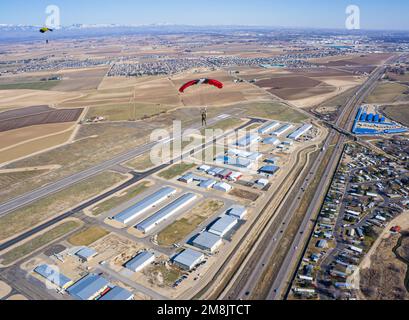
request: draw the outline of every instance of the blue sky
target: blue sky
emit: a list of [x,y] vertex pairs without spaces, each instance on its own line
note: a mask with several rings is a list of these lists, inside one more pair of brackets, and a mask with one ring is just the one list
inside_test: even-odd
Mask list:
[[121,24],[143,24],[162,23],[200,25],[261,25],[268,26],[301,27],[344,28],[346,16],[345,10],[348,5],[355,4],[361,8],[361,28],[366,29],[392,29],[409,30],[409,1],[405,0],[262,0],[145,0],[30,0],[16,0],[6,1],[0,0],[0,23],[13,24],[28,24],[43,25],[46,17],[45,10],[47,5],[54,4],[60,6],[62,26],[78,23],[91,24],[114,23]]

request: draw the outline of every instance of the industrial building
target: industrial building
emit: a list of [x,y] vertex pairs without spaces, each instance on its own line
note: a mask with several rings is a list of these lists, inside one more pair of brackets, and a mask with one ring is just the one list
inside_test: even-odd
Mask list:
[[133,300],[134,298],[134,294],[128,290],[125,289],[120,287],[116,286],[109,291],[103,296],[98,300],[101,301],[126,301]]
[[[246,158],[237,157],[237,158],[232,157],[223,155],[220,155],[216,157],[215,162],[222,165],[227,165],[234,166],[239,168],[248,169],[252,167],[254,163],[254,162]],[[224,170],[223,168],[222,170],[214,174],[216,175]]]
[[35,272],[43,277],[48,281],[62,289],[66,289],[71,285],[73,284],[73,281],[64,275],[60,273],[55,269],[51,266],[46,264],[43,264],[38,266],[34,269],[34,273]]
[[247,147],[259,141],[260,139],[261,138],[257,135],[255,134],[247,134],[247,135],[237,141],[237,146],[242,147]]
[[232,186],[228,184],[223,182],[218,182],[220,183],[216,183],[213,187],[213,189],[224,192],[230,192],[233,188]]
[[93,259],[98,253],[93,249],[86,247],[84,247],[75,253],[75,255],[79,257],[79,258],[85,262],[87,262]]
[[132,271],[136,273],[140,271],[155,261],[155,255],[147,251],[144,252],[142,252],[137,255],[132,259],[125,264],[125,266],[127,269]]
[[293,128],[294,128],[294,125],[288,124],[285,125],[276,130],[271,133],[271,135],[276,136],[278,137],[282,135]]
[[238,219],[234,217],[226,215],[217,220],[209,229],[208,232],[209,232],[220,237],[222,237],[228,233],[233,227],[237,225],[238,221]]
[[202,181],[199,185],[199,187],[209,190],[209,189],[213,188],[213,187],[217,182],[217,181],[213,179],[210,179]]
[[293,140],[297,140],[302,136],[306,134],[307,132],[311,130],[313,126],[310,124],[306,124],[288,136],[288,138]]
[[186,249],[175,257],[173,260],[174,264],[185,270],[191,270],[194,268],[204,260],[205,256],[203,253],[190,249]]
[[204,232],[200,234],[192,241],[193,245],[199,249],[208,251],[212,253],[218,249],[223,243],[221,238],[218,236],[208,232]]
[[270,122],[262,126],[258,131],[259,134],[263,135],[268,133],[273,130],[280,125],[279,122],[275,121],[271,122]]
[[226,211],[226,215],[231,216],[238,219],[242,220],[246,215],[248,211],[247,210],[244,206],[236,205],[234,205]]
[[127,209],[114,217],[113,219],[124,224],[128,224],[129,223],[157,205],[166,200],[177,192],[176,189],[169,187],[165,187],[151,195],[145,198],[133,206]]
[[138,224],[136,228],[141,231],[145,233],[149,232],[162,222],[164,221],[188,205],[196,199],[198,196],[192,193],[187,193],[177,199],[170,204],[158,211],[154,214],[139,224]]
[[273,175],[279,170],[279,168],[278,166],[268,165],[269,166],[264,166],[259,169],[258,171],[260,174]]
[[281,144],[281,142],[278,138],[274,137],[269,137],[263,140],[264,145],[265,144],[272,145],[276,146]]
[[78,281],[73,285],[67,289],[67,292],[73,297],[79,300],[96,300],[99,296],[103,295],[104,291],[109,290],[110,284],[106,279],[98,275],[94,274],[89,274]]

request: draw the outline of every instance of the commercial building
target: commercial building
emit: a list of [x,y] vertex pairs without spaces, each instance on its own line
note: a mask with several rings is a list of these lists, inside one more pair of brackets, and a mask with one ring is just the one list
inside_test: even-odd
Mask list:
[[136,273],[140,271],[155,261],[155,255],[149,252],[145,251],[146,252],[142,252],[137,255],[132,259],[125,264],[125,267],[130,270]]
[[43,277],[48,281],[62,289],[66,289],[71,285],[73,284],[73,281],[64,275],[60,273],[56,269],[51,266],[46,264],[43,264],[38,266],[34,269],[34,273],[35,272]]
[[128,224],[129,223],[143,214],[157,205],[166,200],[177,192],[176,189],[169,187],[165,187],[151,195],[145,198],[136,204],[117,215],[113,219],[124,224]]
[[244,176],[239,172],[235,172],[235,171],[231,173],[227,178],[227,180],[234,182],[235,182],[241,179]]
[[226,214],[233,217],[241,220],[246,216],[248,211],[247,210],[244,206],[236,205],[234,205],[226,211]]
[[258,171],[260,174],[273,175],[279,170],[279,167],[270,165],[269,166],[265,166],[261,167]]
[[281,144],[281,142],[278,138],[274,137],[269,137],[265,139],[264,138],[263,143],[266,144],[272,145],[276,146]]
[[186,249],[175,257],[173,261],[176,265],[185,270],[191,270],[194,268],[204,260],[205,256],[203,253],[190,249]]
[[[247,169],[252,167],[254,162],[246,158],[236,157],[238,158],[222,155],[216,157],[215,162],[219,164],[226,165],[235,166],[235,167]],[[214,174],[215,176],[225,170],[223,169]]]
[[212,253],[218,249],[223,243],[221,238],[218,236],[208,232],[204,232],[200,234],[193,240],[192,244],[199,249],[208,251]]
[[278,127],[280,124],[276,121],[272,121],[274,122],[270,122],[262,126],[258,131],[258,133],[262,135],[265,134],[266,134]]
[[169,218],[176,213],[194,201],[198,196],[192,193],[187,193],[177,199],[170,204],[158,211],[154,214],[139,224],[138,224],[136,228],[141,231],[145,233],[149,232],[162,222]]
[[200,183],[199,186],[200,187],[208,190],[212,188],[217,182],[216,180],[212,179],[207,179],[209,180],[205,180]]
[[94,274],[89,274],[78,281],[73,285],[67,289],[67,292],[73,297],[79,300],[94,300],[110,287],[110,283],[104,278],[98,275]]
[[213,189],[224,192],[230,192],[233,188],[232,186],[228,184],[223,182],[218,182],[220,183],[216,183],[213,187]]
[[293,140],[297,140],[302,136],[306,134],[307,132],[311,130],[313,126],[309,124],[306,124],[288,136],[288,138]]
[[237,225],[238,221],[238,219],[234,217],[226,215],[224,215],[224,216],[220,218],[209,228],[208,232],[209,232],[220,237],[222,237],[228,233],[233,227]]
[[87,262],[93,259],[98,253],[93,249],[86,247],[84,247],[75,253],[76,257],[77,256],[84,261]]
[[282,135],[293,128],[294,128],[294,126],[290,124],[287,124],[283,126],[271,133],[271,135],[276,136],[278,137]]
[[126,301],[133,300],[134,296],[134,294],[128,290],[125,289],[120,287],[116,286],[109,291],[103,296],[98,300],[101,301]]

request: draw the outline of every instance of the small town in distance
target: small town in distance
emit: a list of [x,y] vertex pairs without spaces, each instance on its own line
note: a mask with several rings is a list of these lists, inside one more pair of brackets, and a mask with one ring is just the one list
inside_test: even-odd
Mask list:
[[279,29],[272,27],[209,27],[169,25],[73,25],[56,28],[30,25],[0,24],[4,39],[0,43],[0,300],[136,301],[211,300],[231,301],[282,300],[409,300],[409,39],[399,31],[341,30]]

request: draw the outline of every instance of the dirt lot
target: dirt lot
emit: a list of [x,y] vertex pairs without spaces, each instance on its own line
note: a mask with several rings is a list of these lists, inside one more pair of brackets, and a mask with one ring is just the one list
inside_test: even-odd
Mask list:
[[241,189],[234,188],[230,193],[230,195],[237,197],[237,198],[249,200],[253,202],[257,201],[257,200],[260,196],[259,194],[245,190]]
[[180,242],[191,233],[202,223],[213,215],[217,213],[223,206],[223,202],[209,199],[197,206],[183,217],[170,225],[159,233],[157,237],[158,244],[162,246],[171,246],[176,243]]
[[96,226],[93,226],[71,236],[68,240],[69,243],[74,246],[88,246],[92,244],[98,240],[104,237],[110,233],[106,230],[100,227]]
[[54,91],[74,92],[75,91],[88,90],[97,89],[102,80],[108,71],[109,67],[97,67],[99,68],[81,69],[67,69],[59,71],[58,75],[62,76],[62,80],[55,86],[53,88]]
[[401,105],[397,105],[382,107],[382,111],[387,117],[404,125],[408,127],[409,127],[409,104],[403,104]]

